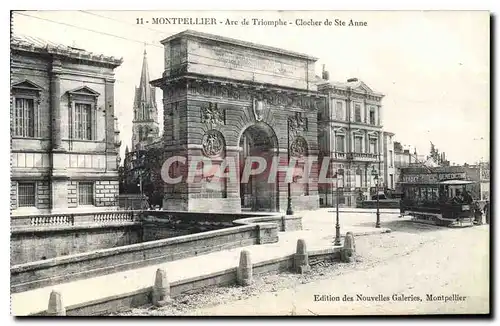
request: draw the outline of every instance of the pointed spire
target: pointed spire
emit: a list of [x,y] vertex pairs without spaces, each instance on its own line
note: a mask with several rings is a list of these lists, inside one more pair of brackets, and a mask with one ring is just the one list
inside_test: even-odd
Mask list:
[[153,89],[150,83],[149,69],[148,67],[147,52],[144,48],[143,60],[140,79],[139,87],[137,88],[135,102],[135,107],[139,109],[143,107],[148,108],[155,107]]

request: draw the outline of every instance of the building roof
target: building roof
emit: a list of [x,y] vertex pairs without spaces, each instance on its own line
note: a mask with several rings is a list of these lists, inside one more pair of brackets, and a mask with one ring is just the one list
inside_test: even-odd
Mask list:
[[116,58],[112,56],[106,56],[102,54],[97,54],[78,48],[50,41],[37,37],[22,35],[13,35],[11,38],[11,48],[17,50],[36,53],[49,54],[56,54],[64,57],[81,60],[106,64],[116,67],[123,63],[123,58]]
[[185,30],[185,31],[175,34],[161,41],[162,44],[164,44],[174,39],[175,39],[187,36],[221,42],[236,45],[243,47],[252,48],[259,50],[265,51],[272,52],[279,54],[290,56],[313,61],[317,61],[318,58],[301,53],[286,50],[279,48],[249,42],[213,34],[205,33],[192,30]]
[[478,183],[473,181],[467,180],[446,180],[444,181],[440,181],[439,184],[450,185],[460,185],[469,184]]
[[325,81],[324,83],[318,84],[318,87],[323,89],[332,88],[347,90],[349,88],[354,91],[371,94],[377,96],[383,97],[385,95],[368,86],[367,84],[357,78],[350,78],[346,82],[332,81]]

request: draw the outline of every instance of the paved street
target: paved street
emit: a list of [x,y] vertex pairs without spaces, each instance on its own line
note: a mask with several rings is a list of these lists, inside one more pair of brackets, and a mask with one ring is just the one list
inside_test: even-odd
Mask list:
[[[160,309],[144,307],[130,311],[124,315],[292,315],[336,314],[341,315],[377,314],[415,314],[470,313],[488,313],[489,300],[489,225],[470,228],[452,229],[412,223],[406,219],[399,219],[397,214],[382,214],[382,227],[392,228],[391,233],[369,235],[356,238],[358,256],[355,262],[348,264],[337,263],[314,267],[309,275],[296,275],[291,273],[273,274],[257,277],[253,285],[245,288],[235,286],[207,289],[204,293],[184,295],[175,299],[172,305]],[[304,212],[304,229],[323,230],[333,229],[333,214],[324,209],[313,212]],[[360,214],[341,212],[341,220],[348,224],[373,226],[375,215],[371,213]],[[419,297],[423,301],[396,301],[394,296]],[[314,301],[323,296],[341,297],[339,302],[325,301]],[[454,296],[453,301],[444,302],[439,296]],[[351,296],[355,301],[342,301],[343,295]],[[437,297],[437,301],[427,301],[427,294]],[[374,296],[378,300],[389,297],[388,301],[367,301]],[[358,294],[365,298],[357,299]]]
[[[460,229],[449,229],[420,225],[408,225],[404,222],[393,221],[390,226],[393,230],[392,234],[372,235],[358,238],[357,247],[361,261],[335,274],[331,278],[298,285],[292,288],[273,293],[265,293],[248,299],[198,310],[192,313],[207,315],[256,314],[260,315],[271,314],[289,315],[294,314],[337,314],[341,315],[366,314],[404,314],[487,313],[489,302],[489,230],[488,226]],[[457,301],[427,301],[427,295],[442,296],[454,296]],[[393,294],[418,297],[423,301],[394,301]],[[315,297],[320,300],[321,295],[340,296],[340,302],[324,301],[314,301]],[[371,297],[380,296],[390,297],[388,301],[367,301]],[[354,301],[342,301],[344,295],[353,297]],[[364,297],[363,302],[357,298],[358,294]]]

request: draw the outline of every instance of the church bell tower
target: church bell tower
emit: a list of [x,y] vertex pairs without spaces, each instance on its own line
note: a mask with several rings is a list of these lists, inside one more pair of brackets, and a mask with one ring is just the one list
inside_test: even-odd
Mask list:
[[143,149],[145,145],[149,144],[159,137],[158,113],[155,96],[155,88],[150,85],[150,78],[149,74],[146,49],[144,50],[144,54],[142,67],[139,86],[135,88],[134,106],[133,104],[134,116],[132,130],[132,150]]

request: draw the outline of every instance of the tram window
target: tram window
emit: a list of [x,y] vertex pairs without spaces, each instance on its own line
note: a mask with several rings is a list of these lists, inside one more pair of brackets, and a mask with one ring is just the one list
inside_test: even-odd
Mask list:
[[405,197],[410,200],[413,200],[414,198],[414,194],[413,187],[407,187],[405,190]]
[[438,189],[436,188],[431,188],[430,187],[428,196],[429,200],[436,201],[438,200]]
[[420,188],[415,188],[414,193],[414,198],[416,201],[420,201],[421,199],[420,192]]
[[422,187],[421,190],[421,200],[425,201],[427,200],[428,188],[426,187]]
[[410,187],[409,190],[409,199],[415,200],[417,196],[416,195],[418,191],[419,190],[415,187]]

